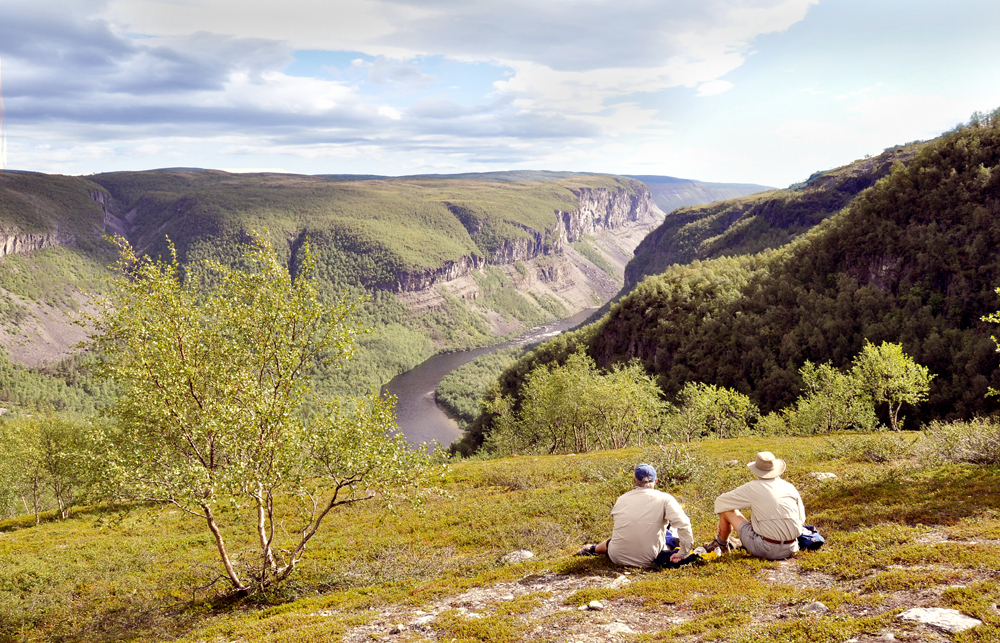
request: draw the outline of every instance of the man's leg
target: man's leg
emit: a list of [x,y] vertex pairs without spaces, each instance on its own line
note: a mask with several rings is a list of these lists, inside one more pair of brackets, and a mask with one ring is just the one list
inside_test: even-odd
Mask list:
[[740,525],[748,521],[739,510],[732,510],[719,513],[719,522],[717,532],[717,537],[720,542],[727,542],[730,536],[734,531],[738,534]]

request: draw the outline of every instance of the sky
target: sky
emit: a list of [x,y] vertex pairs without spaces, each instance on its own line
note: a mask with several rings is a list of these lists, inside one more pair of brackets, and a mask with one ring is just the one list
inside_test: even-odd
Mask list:
[[1000,5],[994,0],[416,0],[0,0],[0,168],[71,174],[176,167],[201,167],[227,170],[398,175],[528,169],[655,175],[782,187],[897,144],[931,138],[1000,104]]

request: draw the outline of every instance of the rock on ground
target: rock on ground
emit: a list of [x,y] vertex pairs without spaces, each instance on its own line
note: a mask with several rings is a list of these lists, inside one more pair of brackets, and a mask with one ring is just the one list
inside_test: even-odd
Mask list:
[[982,621],[965,615],[955,609],[937,608],[917,608],[911,609],[898,615],[898,619],[916,622],[936,627],[950,633],[957,633],[981,625]]

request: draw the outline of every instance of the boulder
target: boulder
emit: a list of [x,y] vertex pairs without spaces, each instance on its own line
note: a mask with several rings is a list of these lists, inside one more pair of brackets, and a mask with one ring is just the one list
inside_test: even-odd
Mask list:
[[510,553],[502,557],[501,561],[506,564],[515,564],[523,562],[534,557],[533,551],[525,550],[519,550]]
[[954,609],[938,608],[914,608],[898,615],[897,619],[920,623],[941,629],[950,633],[957,633],[981,625],[982,621],[968,616]]

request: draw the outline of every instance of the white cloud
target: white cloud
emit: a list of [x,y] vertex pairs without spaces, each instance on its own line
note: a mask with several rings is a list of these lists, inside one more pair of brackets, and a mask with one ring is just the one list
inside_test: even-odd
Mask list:
[[401,115],[399,111],[391,107],[387,106],[380,106],[378,109],[378,114],[389,118],[393,120],[401,120]]
[[733,84],[724,80],[715,80],[698,85],[697,96],[710,96],[720,94],[732,88]]

